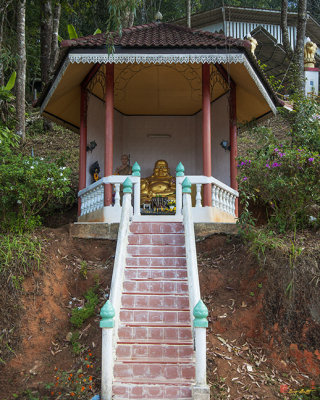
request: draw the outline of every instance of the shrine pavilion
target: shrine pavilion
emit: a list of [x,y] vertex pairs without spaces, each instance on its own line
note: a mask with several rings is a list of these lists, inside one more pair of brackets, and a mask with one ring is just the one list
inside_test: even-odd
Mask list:
[[[145,218],[170,218],[181,221],[181,181],[187,176],[192,183],[193,214],[195,222],[214,222],[235,223],[237,216],[237,130],[240,125],[276,113],[276,107],[281,105],[258,64],[249,41],[227,37],[222,34],[190,29],[182,26],[159,22],[149,24],[125,29],[121,34],[100,34],[63,41],[61,45],[61,54],[52,80],[47,86],[38,101],[43,116],[80,134],[79,199],[79,222],[119,222],[121,213],[122,185],[127,176],[115,175],[115,171],[123,154],[128,155],[133,168],[132,181],[134,186],[133,217],[138,220]],[[167,215],[154,215],[150,210],[150,204],[141,203],[142,178],[154,176],[154,167],[157,160],[166,160],[166,187],[171,177],[175,180],[176,204]],[[91,171],[96,166],[96,176]]]

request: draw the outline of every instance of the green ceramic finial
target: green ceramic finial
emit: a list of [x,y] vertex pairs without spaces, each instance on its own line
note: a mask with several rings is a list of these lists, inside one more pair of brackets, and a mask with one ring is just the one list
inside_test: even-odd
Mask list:
[[100,315],[102,319],[101,318],[100,324],[100,328],[113,328],[114,326],[114,321],[115,311],[109,299],[104,305],[101,310]]
[[207,328],[208,326],[207,315],[208,317],[208,310],[207,308],[201,299],[199,301],[194,308],[193,313],[193,315],[195,318],[193,323],[194,327],[202,328]]
[[184,176],[184,167],[182,163],[180,161],[176,168],[176,176]]
[[123,193],[132,193],[132,187],[133,185],[131,179],[128,177],[127,177],[123,184]]
[[191,184],[190,180],[186,177],[182,183],[182,192],[185,193],[191,193]]
[[140,176],[140,171],[141,169],[138,163],[136,162],[135,162],[132,167],[132,176]]

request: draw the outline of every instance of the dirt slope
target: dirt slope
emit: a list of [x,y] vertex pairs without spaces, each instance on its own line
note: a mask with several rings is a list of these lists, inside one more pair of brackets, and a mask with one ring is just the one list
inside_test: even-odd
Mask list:
[[[216,235],[197,244],[199,257],[199,268],[202,296],[209,309],[208,352],[208,380],[211,385],[212,399],[268,399],[285,398],[279,388],[285,384],[291,389],[310,387],[320,374],[320,349],[308,348],[308,342],[303,349],[300,344],[291,344],[284,340],[277,324],[269,325],[263,313],[263,302],[268,282],[264,274],[238,238]],[[71,331],[70,316],[71,308],[81,304],[83,293],[98,282],[100,290],[100,305],[105,301],[104,293],[109,289],[112,270],[115,243],[103,240],[79,240],[70,238],[67,227],[56,229],[42,229],[41,234],[45,242],[45,260],[39,273],[25,282],[25,294],[23,298],[24,313],[20,326],[21,343],[14,356],[2,369],[0,375],[0,400],[13,399],[12,395],[19,393],[18,398],[24,399],[21,393],[27,388],[39,394],[40,399],[49,393],[44,385],[54,381],[55,370],[74,371],[79,367],[79,357],[74,354],[66,335]],[[86,321],[81,329],[79,341],[83,348],[92,350],[96,368],[92,370],[97,392],[99,387],[99,377],[101,333],[97,308],[96,316]]]

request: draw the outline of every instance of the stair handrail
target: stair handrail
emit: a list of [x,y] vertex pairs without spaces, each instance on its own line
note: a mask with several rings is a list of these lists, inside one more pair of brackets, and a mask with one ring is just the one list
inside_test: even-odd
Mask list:
[[200,290],[197,259],[195,240],[194,226],[192,213],[191,190],[191,183],[189,179],[185,178],[182,184],[183,200],[183,207],[182,211],[183,215],[183,221],[185,233],[185,239],[186,255],[188,275],[189,294],[189,298],[191,315],[191,322],[193,317],[193,310],[196,305],[200,299]]
[[[131,198],[132,194],[132,183],[131,178],[127,177],[123,184],[123,199],[120,223],[118,233],[117,244],[110,291],[109,299],[114,311],[114,318],[113,335],[107,335],[107,332],[103,332],[102,341],[102,359],[101,382],[101,394],[102,400],[112,400],[112,394],[113,367],[115,358],[115,346],[117,339],[121,301],[124,272],[126,262],[128,239],[130,220],[130,216],[132,212]],[[109,344],[111,340],[113,344]]]

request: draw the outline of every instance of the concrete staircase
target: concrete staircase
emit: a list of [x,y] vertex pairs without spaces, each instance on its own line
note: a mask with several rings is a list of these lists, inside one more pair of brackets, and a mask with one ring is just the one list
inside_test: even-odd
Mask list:
[[113,398],[118,400],[131,399],[192,399],[191,386],[194,382],[195,376],[195,367],[189,304],[186,260],[185,255],[183,224],[179,223],[140,223],[134,222],[130,227],[127,264],[125,269],[116,352],[116,359],[114,367]]

